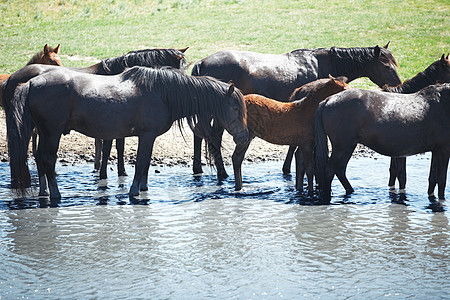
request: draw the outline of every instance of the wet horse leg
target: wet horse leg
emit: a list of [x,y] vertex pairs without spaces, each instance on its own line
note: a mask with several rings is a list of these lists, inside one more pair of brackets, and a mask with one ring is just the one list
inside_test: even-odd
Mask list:
[[37,146],[36,150],[34,154],[36,162],[39,180],[39,196],[49,196],[48,185],[47,179],[46,177],[44,163],[43,159],[44,147],[42,142],[40,141]]
[[241,144],[237,144],[234,151],[232,155],[232,160],[235,179],[235,190],[237,191],[242,189],[242,171],[241,169],[245,154],[250,144],[253,137],[249,137],[248,141],[245,143]]
[[297,146],[294,146],[290,145],[285,160],[283,164],[282,170],[285,175],[290,174],[291,170],[291,165],[293,156]]
[[397,176],[399,183],[399,193],[405,193],[406,182],[407,178],[406,171],[406,157],[398,157],[400,158],[396,158],[397,162]]
[[432,151],[432,157],[429,178],[429,182],[428,193],[429,197],[433,197],[436,184],[438,185],[438,199],[445,199],[445,191],[447,175],[447,171],[449,162],[449,155],[445,151],[439,150],[441,151]]
[[303,154],[299,147],[295,152],[296,173],[296,189],[300,191],[303,191],[303,180],[305,173],[304,163]]
[[202,138],[198,136],[194,133],[194,148],[193,167],[193,171],[194,175],[203,173],[201,162],[201,149],[203,138]]
[[335,147],[333,144],[332,152],[331,156],[329,160],[330,171],[327,178],[329,182],[330,190],[331,190],[331,182],[333,178],[334,174],[335,174],[345,189],[346,190],[346,194],[350,194],[354,192],[354,190],[348,180],[346,176],[346,169],[349,161],[356,146],[355,144],[350,147]]
[[[61,198],[56,179],[55,166],[57,157],[57,153],[61,134],[54,134],[56,135],[49,136],[41,135],[38,148],[40,164],[42,164],[42,168],[40,171],[38,170],[40,178],[40,183],[42,182],[41,177],[42,173],[44,173],[46,177],[50,194],[50,199],[56,200]],[[40,192],[44,192],[41,189]]]
[[[135,173],[132,185],[131,185],[129,193],[130,197],[137,196],[139,195],[139,191],[146,186],[148,171],[154,143],[157,134],[151,133],[144,134],[146,135],[139,136],[137,156],[136,160],[135,169]],[[145,182],[145,185],[142,183]]]
[[94,168],[95,170],[99,170],[100,168],[101,153],[102,151],[103,143],[102,139],[96,138],[95,139],[95,151]]
[[103,140],[102,155],[100,171],[100,179],[106,179],[107,177],[107,166],[110,155],[111,150],[112,146],[112,140]]
[[[313,144],[310,145],[302,145],[302,146],[298,148],[301,149],[302,155],[302,156],[301,168],[303,168],[303,172],[304,173],[300,174],[300,181],[299,183],[297,178],[297,184],[302,184],[304,175],[305,172],[307,177],[308,183],[308,192],[310,195],[313,193],[314,185],[313,181],[314,179],[314,165],[313,148]],[[297,169],[299,167],[298,163],[297,165]]]
[[395,190],[395,182],[397,178],[397,158],[395,157],[391,157],[389,171],[389,177],[388,186],[390,190]]
[[224,131],[224,128],[215,121],[214,121],[212,129],[212,134],[211,141],[208,142],[208,148],[214,159],[215,166],[217,171],[218,180],[220,181],[226,179],[228,176],[224,166],[221,150],[222,139]]
[[129,175],[126,172],[124,162],[124,157],[125,139],[123,138],[118,138],[120,139],[116,139],[117,158],[118,160],[117,164],[118,172],[118,176],[125,176]]

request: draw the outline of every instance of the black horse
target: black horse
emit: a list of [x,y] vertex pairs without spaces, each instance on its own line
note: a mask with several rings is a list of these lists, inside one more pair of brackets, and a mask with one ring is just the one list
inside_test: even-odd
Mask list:
[[[80,68],[67,68],[67,69],[89,74],[106,75],[116,75],[133,66],[160,67],[167,66],[183,70],[187,64],[184,53],[188,48],[178,50],[169,48],[170,49],[150,49],[131,51],[124,55],[118,57],[105,59],[91,66]],[[14,91],[17,86],[36,76],[54,70],[53,67],[37,65],[23,68],[14,73],[8,80],[3,93],[7,104],[13,96]],[[96,170],[100,169],[100,178],[103,179],[107,177],[107,164],[109,156],[111,150],[112,140],[107,140],[95,139],[95,159],[94,166]],[[118,154],[118,175],[122,176],[126,175],[124,163],[124,139],[116,139],[116,146]],[[36,137],[34,134],[33,139],[33,153],[36,149]],[[101,153],[103,153],[102,162],[100,168],[100,159]]]
[[[347,192],[352,193],[353,189],[345,175],[347,165],[357,144],[360,143],[383,155],[394,157],[402,157],[432,151],[432,159],[429,178],[428,196],[432,197],[437,183],[439,199],[444,199],[444,195],[450,151],[450,83],[431,85],[414,94],[401,94],[355,89],[351,89],[329,97],[320,105],[316,115],[315,124],[316,146],[316,163],[317,177],[323,200],[329,202],[331,197],[331,183],[335,173]],[[331,142],[332,148],[331,155],[328,159],[327,135]]]
[[108,140],[130,136],[138,136],[139,140],[134,180],[130,188],[130,197],[138,195],[140,190],[147,190],[147,177],[153,145],[156,137],[168,130],[177,119],[180,126],[184,118],[192,129],[198,121],[204,128],[212,118],[223,125],[234,138],[236,143],[243,143],[249,138],[246,123],[246,109],[242,94],[231,85],[203,77],[191,77],[173,69],[154,69],[142,67],[134,67],[118,75],[106,76],[86,74],[61,68],[48,72],[34,78],[17,88],[6,115],[8,142],[12,182],[23,192],[30,184],[30,175],[27,164],[27,149],[34,123],[40,135],[36,158],[40,187],[40,195],[47,196],[49,187],[51,200],[61,198],[55,176],[55,166],[60,136],[74,130],[91,137]]
[[[360,77],[367,77],[376,84],[381,87],[387,84],[394,86],[402,83],[396,71],[397,64],[391,52],[387,48],[389,43],[383,47],[345,48],[334,47],[330,49],[321,48],[315,49],[299,49],[282,55],[256,53],[243,51],[221,51],[205,58],[195,64],[192,71],[192,75],[205,75],[214,77],[225,82],[232,80],[237,87],[245,94],[259,94],[278,101],[287,102],[290,96],[295,89],[305,84],[321,78],[327,78],[330,74],[335,77],[344,76],[348,78],[349,82]],[[223,130],[220,126],[215,125],[216,136],[210,144],[210,152],[214,157],[219,179],[223,179],[228,176],[224,168],[220,148]],[[202,173],[201,160],[201,137],[194,136],[194,152],[193,173]],[[291,160],[296,147],[290,147],[283,169],[283,173],[290,173]]]
[[[384,91],[407,94],[416,92],[429,85],[440,83],[450,83],[450,64],[449,55],[443,54],[441,58],[433,63],[422,72],[419,73],[414,77],[395,87],[384,87]],[[399,180],[399,192],[404,194],[406,183],[406,157],[394,157],[396,158],[391,158],[389,171],[390,175],[388,185],[391,191],[395,191],[395,181]]]

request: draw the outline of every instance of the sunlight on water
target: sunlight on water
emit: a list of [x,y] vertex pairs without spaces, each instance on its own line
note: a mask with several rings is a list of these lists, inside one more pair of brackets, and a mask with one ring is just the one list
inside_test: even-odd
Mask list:
[[[145,298],[149,299],[260,298],[315,299],[319,298],[348,299],[378,299],[383,297],[427,299],[446,299],[450,297],[449,270],[450,237],[449,214],[446,203],[432,203],[426,196],[427,175],[430,161],[427,155],[408,159],[408,178],[406,199],[390,195],[386,187],[389,161],[383,157],[352,159],[347,172],[356,192],[347,198],[338,182],[334,182],[332,205],[314,205],[316,200],[299,195],[294,191],[292,178],[282,176],[280,161],[243,165],[244,191],[235,193],[232,178],[218,185],[212,172],[201,177],[193,177],[188,167],[157,168],[160,173],[150,174],[149,191],[142,194],[136,202],[142,205],[131,205],[127,193],[132,178],[118,178],[111,170],[107,181],[99,181],[91,166],[59,166],[57,172],[63,197],[60,203],[51,203],[33,196],[16,200],[8,187],[8,164],[0,164],[3,179],[0,183],[0,298]],[[133,174],[131,166],[127,173]]]

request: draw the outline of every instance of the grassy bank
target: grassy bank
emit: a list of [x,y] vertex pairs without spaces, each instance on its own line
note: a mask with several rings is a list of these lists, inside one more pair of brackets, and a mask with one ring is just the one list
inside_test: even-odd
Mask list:
[[[390,40],[390,48],[400,65],[399,74],[403,80],[412,77],[442,55],[450,51],[450,6],[448,1],[408,1],[390,0],[382,2],[369,0],[357,1],[314,0],[302,1],[287,0],[283,1],[269,0],[160,0],[156,1],[132,0],[109,0],[105,1],[83,0],[53,0],[43,1],[0,1],[0,73],[11,73],[23,66],[33,54],[42,48],[45,43],[55,46],[61,44],[61,57],[64,65],[77,67],[89,65],[99,59],[121,55],[130,50],[158,47],[190,48],[186,54],[192,63],[221,49],[236,49],[270,53],[283,53],[299,48],[310,48],[338,46],[347,47],[383,45]],[[357,82],[357,86],[370,88],[375,87],[365,80]]]

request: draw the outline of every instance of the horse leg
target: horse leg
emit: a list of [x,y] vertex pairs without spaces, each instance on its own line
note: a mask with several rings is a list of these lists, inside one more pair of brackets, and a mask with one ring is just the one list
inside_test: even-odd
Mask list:
[[124,162],[124,157],[125,139],[123,138],[119,138],[121,139],[116,139],[117,158],[118,160],[117,164],[118,172],[118,176],[125,176],[129,175],[126,172]]
[[407,178],[406,171],[406,157],[398,157],[400,158],[396,158],[397,162],[397,166],[396,164],[397,170],[397,176],[399,183],[399,193],[405,193],[406,182]]
[[103,140],[102,155],[101,165],[100,170],[100,179],[106,179],[107,177],[107,169],[108,161],[109,159],[112,146],[112,140]]
[[157,134],[152,133],[148,133],[139,137],[138,146],[135,168],[135,173],[132,185],[131,185],[129,193],[130,197],[138,196],[143,180],[147,180],[146,173],[149,167],[154,143]]
[[34,156],[36,156],[37,148],[38,139],[37,134],[37,130],[38,129],[34,128],[32,134],[32,152]]
[[43,170],[47,178],[48,185],[50,194],[50,199],[55,200],[59,200],[61,197],[58,187],[56,179],[55,166],[57,158],[57,153],[59,145],[61,134],[56,134],[52,136],[46,136],[41,135],[39,144],[43,146],[41,154],[42,154]]
[[290,174],[291,170],[291,165],[293,156],[297,146],[290,145],[285,160],[283,164],[282,170],[285,175]]
[[234,151],[232,155],[232,161],[235,179],[235,190],[237,191],[242,189],[242,173],[241,169],[243,160],[246,152],[251,142],[252,138],[249,137],[248,141],[245,143],[241,144],[237,144]]
[[[295,186],[298,191],[302,192],[303,190],[303,180],[305,172],[304,163],[304,159],[303,154],[299,146],[295,152],[296,175],[296,184]],[[292,147],[295,151],[295,147],[291,146],[290,145],[289,149],[290,151]],[[288,154],[289,156],[289,151]],[[283,168],[284,170],[284,165]]]
[[201,149],[203,138],[202,138],[194,134],[194,150],[193,167],[193,171],[194,175],[203,173],[201,162]]
[[102,152],[103,143],[102,139],[96,138],[95,139],[95,153],[94,164],[94,168],[95,170],[99,170],[100,168],[101,150]]
[[429,178],[429,182],[428,193],[429,197],[433,197],[434,191],[436,184],[438,185],[438,198],[442,201],[445,197],[445,191],[447,175],[447,171],[449,162],[449,156],[447,152],[441,151],[432,151],[432,158],[430,171]]
[[[308,182],[308,194],[312,195],[314,188],[314,161],[313,148],[314,148],[313,144],[309,145],[305,145],[301,148],[303,156],[303,162],[304,170],[306,173],[307,178]],[[303,180],[303,175],[302,173],[301,179]]]
[[[356,146],[355,144],[347,150],[342,149],[335,151],[335,148],[332,149],[332,153],[330,158],[330,162],[332,162],[333,168],[337,177],[345,189],[346,190],[346,194],[350,194],[354,192],[354,190],[348,180],[346,176],[346,169],[349,161]],[[331,187],[331,180],[330,185]]]
[[214,159],[215,166],[217,171],[218,180],[221,181],[227,178],[228,176],[224,166],[223,159],[221,152],[222,136],[223,138],[224,127],[220,126],[217,122],[214,122],[212,129],[212,139],[208,143],[208,151],[210,152]]
[[397,158],[393,157],[391,157],[389,171],[389,177],[388,186],[391,191],[395,190],[395,183],[397,175]]
[[44,148],[43,144],[40,140],[37,146],[37,148],[34,154],[35,157],[39,180],[39,196],[49,196],[48,185],[47,179],[46,177],[44,164],[43,157]]

